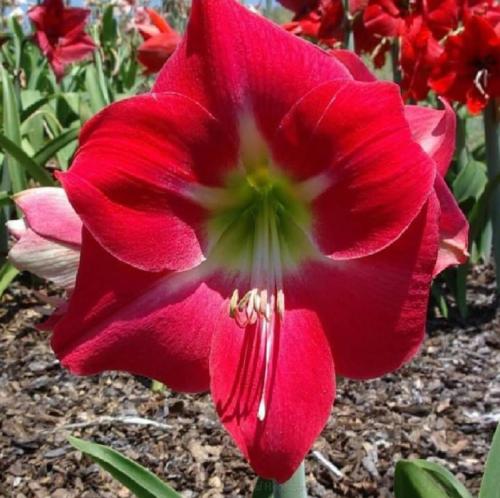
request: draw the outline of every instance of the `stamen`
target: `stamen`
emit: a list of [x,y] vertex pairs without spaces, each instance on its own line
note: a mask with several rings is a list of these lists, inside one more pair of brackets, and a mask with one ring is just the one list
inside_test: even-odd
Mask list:
[[269,369],[271,360],[272,348],[274,340],[274,325],[275,323],[274,316],[270,316],[270,321],[266,319],[262,320],[262,328],[261,330],[262,338],[265,342],[265,353],[264,376],[261,395],[257,415],[258,420],[262,422],[265,418],[267,410],[266,400],[268,389]]
[[[266,193],[265,192],[255,213],[255,227],[254,231],[251,266],[250,289],[240,300],[238,290],[233,291],[230,303],[230,313],[240,327],[256,324],[256,331],[261,337],[261,344],[264,348],[263,369],[263,380],[257,412],[257,420],[264,421],[267,411],[267,401],[269,390],[272,351],[275,337],[275,325],[284,319],[285,311],[285,299],[283,285],[283,258],[285,253],[279,231],[282,213],[282,206]],[[275,322],[277,315],[279,322]]]
[[476,75],[474,81],[474,85],[481,94],[484,97],[488,97],[486,90],[488,82],[488,70],[486,69],[481,69]]
[[231,297],[230,302],[230,317],[233,318],[235,317],[235,313],[238,305],[239,298],[239,294],[238,289],[235,289]]

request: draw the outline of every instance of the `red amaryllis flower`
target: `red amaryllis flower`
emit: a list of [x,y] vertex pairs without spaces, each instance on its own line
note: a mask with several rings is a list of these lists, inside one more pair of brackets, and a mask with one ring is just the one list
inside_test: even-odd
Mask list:
[[28,12],[28,16],[35,28],[34,36],[37,44],[42,52],[47,58],[57,78],[61,78],[64,74],[64,69],[69,63],[81,60],[91,53],[95,48],[95,44],[89,35],[85,33],[85,23],[90,11],[82,8],[65,7],[62,0],[45,0],[42,4],[31,8]]
[[426,25],[436,39],[439,40],[446,36],[451,31],[457,28],[459,17],[459,6],[457,0],[417,0],[415,7],[415,13],[422,16]]
[[210,389],[220,418],[258,474],[283,482],[291,476],[328,419],[334,395],[334,373],[358,379],[375,377],[397,368],[414,355],[423,339],[427,300],[432,273],[463,256],[448,247],[460,248],[464,220],[437,170],[445,170],[453,152],[454,113],[403,106],[397,84],[376,81],[355,55],[330,56],[252,13],[233,0],[194,0],[186,37],[160,74],[152,92],[113,104],[86,124],[72,168],[60,178],[84,226],[81,260],[75,289],[66,313],[56,324],[51,344],[64,365],[77,374],[92,374],[113,368],[156,378],[176,390],[192,392]]
[[444,52],[440,58],[430,79],[430,86],[439,94],[449,99],[466,104],[470,112],[474,114],[480,112],[486,105],[490,98],[500,96],[500,37],[496,34],[494,29],[487,19],[477,16],[471,16],[465,24],[464,30],[459,35],[452,35],[447,38]]
[[[458,25],[458,8],[455,0],[419,0],[412,2],[389,0],[352,0],[350,6],[354,18],[353,23],[353,30],[356,52],[361,53],[368,53],[373,57],[376,67],[381,67],[385,62],[385,57],[391,46],[391,40],[403,36],[408,36],[408,25],[414,24],[413,18],[421,18],[420,23],[426,26],[419,31],[429,31],[438,41]],[[437,47],[432,42],[431,52]],[[413,39],[409,42],[414,45],[417,40]],[[422,34],[418,45],[422,44]],[[414,25],[412,32],[416,29]]]
[[314,9],[305,9],[294,17],[292,21],[283,25],[286,30],[295,34],[311,38],[317,40],[325,45],[332,46],[336,43],[342,41],[344,37],[344,8],[341,0],[320,0]]
[[401,52],[400,61],[403,77],[401,84],[406,98],[410,98],[416,100],[422,100],[427,97],[429,90],[428,79],[435,66],[438,59],[443,51],[442,47],[439,43],[433,36],[431,31],[424,22],[422,16],[408,18],[406,21],[405,31],[401,39]]
[[500,36],[500,6],[495,0],[467,0],[462,2],[462,16],[464,24],[466,23],[471,16],[479,16],[485,18],[495,29],[498,36]]
[[175,50],[180,40],[180,36],[168,23],[164,18],[153,9],[147,8],[146,11],[150,19],[150,23],[137,24],[138,30],[145,41],[138,48],[138,61],[145,66],[148,73],[154,73],[159,71],[167,60]]
[[400,34],[404,26],[404,19],[409,12],[408,7],[410,5],[403,1],[391,0],[369,0],[363,14],[363,23],[368,32],[379,35],[381,37],[395,37]]

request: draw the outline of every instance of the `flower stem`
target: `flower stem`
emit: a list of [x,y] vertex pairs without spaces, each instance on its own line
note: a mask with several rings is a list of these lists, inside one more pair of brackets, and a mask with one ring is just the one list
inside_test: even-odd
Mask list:
[[270,17],[272,13],[273,9],[273,4],[272,0],[266,0],[266,7],[265,12],[267,17]]
[[466,142],[467,131],[466,127],[467,121],[467,113],[466,109],[462,107],[463,108],[458,109],[456,113],[457,120],[456,121],[456,153],[457,169],[457,173],[461,171],[467,164],[468,160],[468,154]]
[[[484,124],[486,152],[486,159],[489,181],[493,183],[500,174],[500,129],[498,111],[497,111],[495,99],[491,99],[484,112]],[[492,222],[493,232],[493,252],[495,263],[496,271],[497,293],[500,293],[500,190],[497,185],[492,192],[490,202],[490,214]]]
[[401,82],[400,58],[400,47],[399,38],[395,38],[391,45],[391,61],[393,80],[395,83],[400,84]]
[[289,480],[282,484],[274,483],[274,491],[273,498],[307,498],[306,488],[305,481],[305,472],[304,463],[302,462],[300,466]]

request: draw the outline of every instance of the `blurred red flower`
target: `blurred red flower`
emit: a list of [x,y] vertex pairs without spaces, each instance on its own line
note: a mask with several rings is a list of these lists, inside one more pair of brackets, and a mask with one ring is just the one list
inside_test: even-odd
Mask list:
[[470,112],[475,114],[483,110],[489,99],[500,96],[500,38],[486,17],[472,15],[467,20],[463,31],[456,35],[450,35],[446,40],[443,53],[437,62],[434,70],[430,78],[430,86],[439,94],[451,100],[466,104]]
[[150,8],[145,8],[149,18],[150,23],[142,23],[135,25],[145,41],[138,47],[138,60],[146,69],[146,73],[157,73],[175,50],[180,41],[181,37],[158,12]]
[[418,101],[426,98],[429,91],[428,79],[437,62],[443,50],[442,46],[439,43],[433,36],[431,31],[421,16],[406,18],[405,27],[401,40],[400,62],[403,76],[401,84],[404,91],[405,98]]
[[88,9],[69,7],[64,6],[63,0],[45,0],[42,4],[31,8],[28,12],[28,16],[35,28],[35,40],[41,51],[47,58],[57,78],[62,78],[65,68],[69,63],[83,59],[95,49],[95,45],[92,39],[85,31],[85,23],[90,12]]
[[415,4],[414,14],[422,16],[425,24],[436,40],[440,40],[450,33],[450,32],[458,27],[459,19],[459,4],[457,0],[417,0]]
[[[413,19],[419,17],[423,20],[419,24],[425,25],[427,31],[431,32],[433,37],[438,41],[458,26],[458,9],[456,0],[418,0],[409,2],[400,0],[351,0],[350,7],[353,18],[353,29],[356,53],[369,53],[374,60],[375,66],[380,68],[385,62],[385,57],[395,39],[408,35],[408,23],[413,23]],[[413,44],[417,41],[413,32]]]
[[342,0],[318,0],[315,4],[309,3],[301,7],[291,22],[285,24],[283,27],[294,34],[303,36],[317,40],[327,46],[332,46],[338,42],[342,42],[344,37],[344,9]]
[[288,9],[292,11],[297,14],[302,14],[309,10],[315,9],[319,5],[320,0],[278,0],[278,2]]

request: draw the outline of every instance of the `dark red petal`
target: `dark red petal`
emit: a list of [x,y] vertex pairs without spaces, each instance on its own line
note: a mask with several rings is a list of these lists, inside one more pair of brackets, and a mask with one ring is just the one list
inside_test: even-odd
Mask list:
[[208,360],[211,338],[224,300],[218,291],[212,289],[202,276],[192,271],[186,274],[163,274],[143,272],[118,261],[101,248],[88,233],[84,232],[81,260],[76,286],[66,313],[56,323],[51,345],[64,366],[76,374],[89,375],[108,370],[125,371],[159,380],[176,390],[192,392],[207,390],[209,383]]
[[439,207],[434,195],[422,212],[407,231],[392,245],[375,255],[355,260],[314,263],[301,269],[296,278],[284,283],[286,288],[301,289],[304,305],[316,310],[331,344],[336,373],[356,380],[377,377],[398,368],[415,354],[424,336],[428,297],[439,241],[438,225]]
[[306,179],[319,174],[326,190],[313,203],[316,240],[323,253],[338,259],[348,259],[371,254],[387,246],[405,230],[420,211],[432,191],[435,175],[434,163],[413,140],[405,115],[398,86],[389,83],[373,82],[336,81],[322,85],[309,93],[294,106],[281,124],[273,145],[276,162],[298,179]]
[[376,81],[376,78],[367,67],[364,63],[360,57],[353,52],[349,50],[341,49],[331,50],[331,55],[344,64],[344,65],[349,71],[354,79],[358,81],[363,81],[367,82]]
[[139,62],[147,68],[148,72],[154,73],[160,71],[164,64],[176,49],[180,40],[180,36],[174,32],[172,33],[161,33],[155,36],[150,37],[139,46],[137,56]]
[[452,160],[455,148],[456,128],[456,115],[452,108],[447,101],[443,99],[444,110],[438,110],[431,108],[411,105],[405,107],[405,115],[408,122],[414,138],[420,145],[426,153],[432,157],[441,176],[445,175]]
[[183,94],[194,99],[226,122],[236,122],[242,112],[255,112],[260,127],[268,137],[273,132],[283,116],[299,97],[322,82],[337,78],[351,78],[343,65],[315,46],[296,37],[261,16],[254,14],[234,0],[194,0],[186,36],[176,52],[163,69],[154,87],[155,91],[171,91]]
[[468,248],[468,240],[469,224],[451,192],[442,177],[439,174],[436,179],[435,188],[438,199],[440,204],[441,212],[439,224],[440,230],[440,245],[437,262],[434,271],[435,276],[448,267],[465,263],[469,257]]
[[109,251],[119,259],[144,270],[155,271],[166,269],[179,270],[194,267],[203,257],[201,248],[204,226],[204,211],[192,202],[190,189],[197,183],[216,185],[220,182],[227,168],[236,163],[237,147],[220,124],[200,105],[181,95],[163,94],[148,94],[122,101],[108,107],[89,122],[82,131],[79,150],[69,172],[60,176],[72,204],[93,236]]
[[264,379],[265,344],[260,333],[252,325],[244,329],[238,327],[233,320],[223,316],[213,339],[210,361],[211,391],[220,418],[257,474],[263,477],[283,482],[291,476],[303,459],[328,419],[334,395],[333,363],[327,341],[316,315],[308,309],[298,307],[286,312],[284,322],[276,328],[270,364],[266,416],[262,422],[257,417]]

